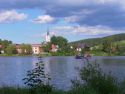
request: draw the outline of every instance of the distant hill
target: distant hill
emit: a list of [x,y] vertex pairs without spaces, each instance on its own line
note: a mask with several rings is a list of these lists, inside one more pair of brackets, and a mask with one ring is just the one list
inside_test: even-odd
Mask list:
[[93,38],[81,40],[68,43],[71,45],[79,45],[83,44],[91,46],[93,46],[103,43],[105,40],[110,38],[111,40],[112,38],[112,42],[115,42],[125,40],[125,33],[120,33],[122,34],[118,34],[104,37],[100,38]]

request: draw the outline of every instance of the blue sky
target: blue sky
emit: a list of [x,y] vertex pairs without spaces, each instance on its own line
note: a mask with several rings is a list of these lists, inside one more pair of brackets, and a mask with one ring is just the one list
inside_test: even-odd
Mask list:
[[49,29],[51,35],[63,36],[69,40],[69,41],[73,41],[82,39],[98,37],[101,37],[109,35],[121,33],[125,33],[125,0],[74,0],[1,0],[0,3],[0,38],[2,39],[6,39],[11,40],[15,43],[40,43],[45,40],[45,36],[48,29]]

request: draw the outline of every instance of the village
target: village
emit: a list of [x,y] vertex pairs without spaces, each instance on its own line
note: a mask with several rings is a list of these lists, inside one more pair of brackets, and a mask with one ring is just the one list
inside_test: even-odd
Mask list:
[[[54,53],[58,52],[62,54],[62,55],[66,55],[66,53],[68,53],[67,55],[75,55],[80,53],[81,51],[82,53],[82,49],[86,48],[89,49],[89,46],[85,45],[86,44],[70,45],[68,44],[68,40],[64,38],[61,36],[52,36],[49,34],[49,30],[46,34],[44,41],[40,44],[41,43],[37,44],[14,44],[11,42],[10,44],[8,40],[8,43],[4,43],[2,44],[1,42],[0,47],[0,54],[3,55],[5,54],[10,55],[17,54],[22,55],[20,54],[25,55],[38,55],[46,53],[50,53],[50,52],[54,54],[52,55],[61,55],[57,53],[57,54]],[[52,43],[51,41],[52,39]],[[5,45],[6,44],[8,45]]]
[[[50,42],[50,38],[51,38],[49,34],[49,33],[48,31],[45,37],[45,42],[44,42],[40,44],[12,44],[14,45],[17,52],[17,54],[21,54],[23,51],[24,50],[24,53],[27,53],[27,49],[21,49],[23,48],[20,46],[24,45],[28,45],[31,46],[31,51],[30,49],[31,53],[29,54],[33,53],[31,54],[41,54],[43,51],[42,46],[43,46]],[[58,48],[57,45],[52,44],[51,46],[51,50],[52,52],[56,52]],[[3,54],[5,53],[5,50],[2,49],[4,49],[4,45],[0,44],[0,51],[1,49],[0,53]]]

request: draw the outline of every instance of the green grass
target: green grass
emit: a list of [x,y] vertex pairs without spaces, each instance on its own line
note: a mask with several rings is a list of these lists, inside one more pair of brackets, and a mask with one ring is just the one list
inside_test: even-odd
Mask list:
[[12,55],[6,54],[0,54],[0,56],[4,56],[8,57],[11,56],[9,57],[14,56],[34,56],[32,54],[28,55],[15,54],[10,54]]
[[23,89],[19,88],[6,87],[2,87],[4,88],[0,88],[0,94],[30,94],[30,93],[29,89],[24,89],[22,88]]
[[51,91],[53,92],[45,93],[39,90],[36,90],[34,91],[30,89],[18,88],[4,87],[5,88],[0,88],[0,94],[99,94],[97,93],[92,89],[88,88],[81,88],[83,87],[75,89],[68,91],[55,90]]

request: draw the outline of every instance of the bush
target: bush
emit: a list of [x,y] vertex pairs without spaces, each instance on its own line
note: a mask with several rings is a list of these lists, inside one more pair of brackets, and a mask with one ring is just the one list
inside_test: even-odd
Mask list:
[[110,74],[108,75],[104,73],[103,72],[97,63],[92,63],[94,64],[88,63],[87,64],[87,65],[80,70],[80,73],[81,79],[84,83],[83,82],[83,86],[86,86],[91,88],[98,92],[100,94],[118,94],[118,85],[116,79],[112,76]]
[[50,78],[48,74],[45,74],[44,67],[44,63],[42,61],[41,59],[39,63],[36,63],[36,68],[32,69],[34,70],[28,71],[27,76],[27,77],[22,80],[26,81],[23,83],[26,84],[31,90],[33,94],[34,94],[34,92],[37,94],[39,94],[36,92],[44,92],[48,94],[48,93],[52,91],[52,87],[49,83]]

